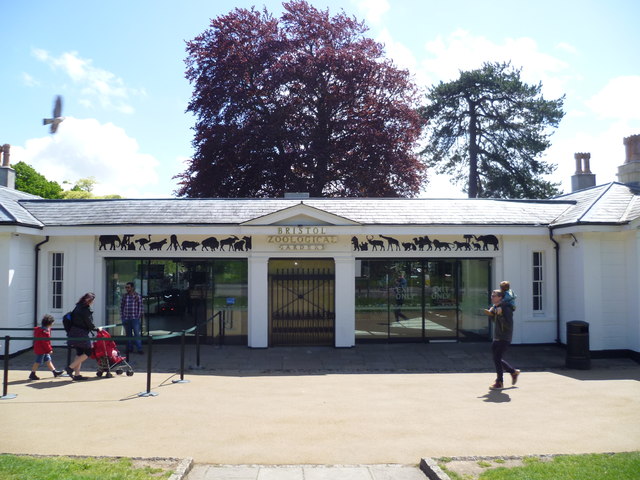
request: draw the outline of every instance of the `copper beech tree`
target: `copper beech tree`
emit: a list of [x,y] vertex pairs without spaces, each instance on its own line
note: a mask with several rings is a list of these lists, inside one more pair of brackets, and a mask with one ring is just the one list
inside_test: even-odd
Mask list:
[[384,55],[383,46],[364,36],[367,29],[364,24],[342,13],[333,16],[302,1],[285,2],[282,16],[278,20],[265,10],[238,9],[212,20],[208,29],[187,44],[186,75],[194,89],[188,108],[196,117],[194,144],[195,153],[184,172],[177,176],[180,185],[176,195],[187,197],[279,197],[285,192],[307,192],[317,197],[415,196],[425,180],[425,169],[417,154],[417,143],[421,134],[422,120],[417,111],[417,90],[407,71],[396,68]]

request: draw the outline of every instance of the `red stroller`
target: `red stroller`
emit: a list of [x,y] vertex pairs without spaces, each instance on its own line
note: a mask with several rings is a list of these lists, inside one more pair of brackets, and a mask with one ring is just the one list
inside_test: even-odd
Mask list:
[[[111,379],[113,371],[120,376],[125,371],[127,376],[132,376],[134,373],[132,368],[118,352],[116,343],[111,340],[100,340],[93,343],[91,358],[94,358],[97,362],[97,371],[96,376],[101,377],[106,371],[106,377]],[[105,329],[100,329],[95,337],[105,339],[112,337]]]

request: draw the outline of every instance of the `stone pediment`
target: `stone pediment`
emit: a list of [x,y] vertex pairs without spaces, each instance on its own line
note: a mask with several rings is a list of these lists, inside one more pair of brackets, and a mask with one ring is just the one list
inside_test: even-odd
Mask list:
[[283,226],[327,226],[350,225],[360,225],[360,223],[338,215],[313,207],[302,203],[258,217],[242,223],[241,225],[262,226],[268,226],[272,225]]

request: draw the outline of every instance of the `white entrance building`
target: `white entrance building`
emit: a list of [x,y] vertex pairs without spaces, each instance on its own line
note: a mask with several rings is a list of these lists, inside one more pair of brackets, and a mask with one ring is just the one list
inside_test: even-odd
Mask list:
[[[175,331],[209,321],[219,311],[226,311],[225,321],[208,323],[209,336],[259,349],[279,345],[330,345],[349,348],[361,342],[484,341],[490,339],[490,324],[482,311],[488,304],[490,291],[502,280],[509,280],[517,295],[514,343],[566,343],[566,322],[579,320],[589,322],[591,351],[620,351],[640,355],[640,201],[639,136],[627,138],[627,157],[619,175],[625,181],[596,186],[583,156],[579,156],[573,193],[549,200],[443,199],[319,199],[302,195],[278,199],[186,199],[46,200],[15,190],[10,165],[2,165],[0,177],[0,328],[33,327],[46,312],[59,320],[86,291],[95,291],[94,318],[99,325],[119,323],[119,300],[125,283],[132,280],[145,300],[145,328],[149,331]],[[11,343],[11,353],[31,347],[28,341]]]

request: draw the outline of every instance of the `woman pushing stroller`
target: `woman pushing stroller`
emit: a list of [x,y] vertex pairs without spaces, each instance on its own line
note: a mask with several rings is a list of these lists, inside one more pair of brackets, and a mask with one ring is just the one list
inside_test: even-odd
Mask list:
[[[93,303],[95,299],[95,293],[88,292],[80,298],[71,314],[71,327],[68,332],[68,337],[71,339],[67,341],[68,347],[74,347],[76,351],[76,356],[74,360],[65,370],[74,381],[86,380],[88,378],[80,375],[80,371],[82,363],[89,358],[92,352],[92,346],[89,338],[89,334],[98,330],[93,322],[93,313],[90,307]],[[79,340],[70,340],[77,338]]]

